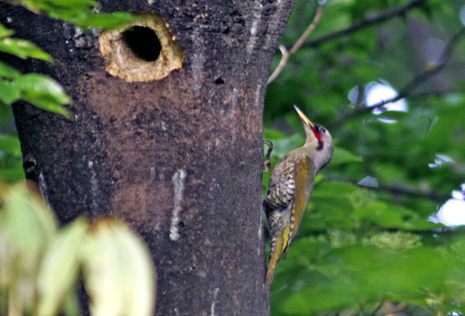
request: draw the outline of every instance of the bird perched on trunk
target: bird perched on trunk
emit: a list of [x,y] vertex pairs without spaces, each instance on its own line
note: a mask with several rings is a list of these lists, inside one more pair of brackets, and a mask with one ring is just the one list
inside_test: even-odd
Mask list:
[[298,230],[306,207],[307,201],[311,193],[317,173],[330,162],[333,152],[333,143],[331,134],[323,126],[313,123],[298,107],[294,106],[302,122],[306,137],[305,143],[302,147],[292,150],[279,161],[272,171],[267,194],[263,204],[269,223],[271,242],[271,249],[265,284],[269,289],[277,263],[287,250]]

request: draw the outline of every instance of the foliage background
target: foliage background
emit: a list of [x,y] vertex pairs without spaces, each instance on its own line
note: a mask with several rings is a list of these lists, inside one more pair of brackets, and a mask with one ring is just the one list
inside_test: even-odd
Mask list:
[[[310,38],[315,39],[409,2],[421,2],[422,5],[377,25],[367,25],[360,30],[315,46],[304,46],[290,59],[279,78],[268,86],[265,108],[265,138],[274,141],[273,163],[288,151],[303,143],[303,131],[291,105],[298,104],[312,119],[329,127],[337,146],[333,161],[319,177],[298,237],[279,266],[272,290],[272,315],[406,315],[442,315],[465,310],[464,282],[465,242],[460,228],[449,228],[430,222],[430,217],[464,181],[465,167],[464,120],[465,116],[464,69],[465,44],[460,33],[453,45],[453,54],[445,60],[440,56],[453,37],[464,28],[465,10],[462,1],[454,0],[405,1],[383,0],[374,1],[334,0],[325,4],[323,17]],[[56,83],[38,75],[19,74],[0,61],[0,113],[4,134],[0,135],[0,177],[8,183],[23,178],[19,143],[14,133],[9,105],[20,98],[48,110],[66,114],[61,105],[70,101]],[[90,0],[67,1],[65,6],[60,0],[18,1],[30,9],[83,26],[108,27],[129,19],[129,15],[117,14],[102,18],[94,15],[91,9],[97,2]],[[376,83],[389,83],[395,90],[407,93],[408,112],[394,112],[386,108],[379,116],[365,110],[370,88]],[[316,1],[298,0],[282,42],[288,47],[292,45],[311,21],[317,6]],[[30,57],[51,60],[50,56],[33,45],[14,40],[12,31],[0,26],[0,51],[25,58]],[[420,84],[414,89],[402,90],[412,80]],[[439,72],[425,79],[419,75],[435,69]],[[388,124],[380,118],[397,120]]]
[[[272,315],[303,315],[318,314],[341,315],[443,315],[464,310],[463,283],[464,240],[461,230],[432,223],[429,219],[464,181],[465,165],[465,116],[464,71],[465,41],[461,41],[465,19],[464,1],[420,1],[422,5],[377,25],[367,25],[358,31],[328,41],[316,47],[305,45],[289,61],[281,74],[267,89],[265,109],[265,138],[275,142],[274,161],[304,141],[301,125],[291,105],[298,104],[314,121],[327,125],[336,141],[336,151],[332,163],[322,172],[311,199],[298,237],[279,266],[272,290]],[[335,1],[327,2],[320,22],[308,41],[345,28],[364,19],[384,14],[391,9],[413,1]],[[368,95],[379,97],[379,102],[397,95],[377,95],[371,88],[376,84],[386,84],[396,91],[407,92],[407,112],[392,112],[388,104],[378,116],[365,109]],[[318,4],[310,1],[298,1],[282,42],[287,48],[293,44],[311,21]],[[424,78],[419,75],[434,69],[439,71],[433,76]],[[450,57],[441,56],[448,45],[454,50]],[[413,80],[419,85],[413,89],[402,90]],[[465,212],[465,203],[461,203],[461,211]],[[277,54],[275,65],[281,57]],[[389,123],[380,119],[391,119]]]

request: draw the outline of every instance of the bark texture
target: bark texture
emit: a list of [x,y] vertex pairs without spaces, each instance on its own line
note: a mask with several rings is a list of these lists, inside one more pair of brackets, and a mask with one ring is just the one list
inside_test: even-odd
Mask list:
[[56,58],[54,64],[32,61],[10,61],[24,71],[46,73],[61,83],[73,99],[70,109],[73,117],[70,121],[23,104],[15,107],[15,117],[24,155],[27,177],[38,183],[43,194],[64,224],[81,215],[96,217],[109,215],[122,218],[141,234],[150,247],[158,274],[157,315],[267,315],[268,309],[263,286],[265,267],[261,214],[262,126],[263,99],[270,63],[294,1],[290,0],[221,1],[189,0],[133,0],[123,1],[101,0],[103,11],[155,12],[166,21],[184,55],[183,67],[161,80],[139,83],[130,83],[110,75],[105,70],[105,63],[99,51],[98,31],[84,32],[73,26],[31,13],[23,9],[0,4],[1,23],[16,30],[17,36],[33,40]]

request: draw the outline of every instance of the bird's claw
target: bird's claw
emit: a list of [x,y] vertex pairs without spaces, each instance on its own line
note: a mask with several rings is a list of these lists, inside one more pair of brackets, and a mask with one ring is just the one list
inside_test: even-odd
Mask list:
[[265,144],[266,144],[268,148],[265,155],[264,166],[264,171],[270,171],[271,167],[271,155],[273,148],[273,144],[271,141],[267,140],[265,140]]

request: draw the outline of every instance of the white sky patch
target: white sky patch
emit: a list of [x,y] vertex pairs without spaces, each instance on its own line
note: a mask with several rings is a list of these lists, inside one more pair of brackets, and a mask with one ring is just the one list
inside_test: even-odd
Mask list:
[[433,163],[429,163],[428,166],[429,168],[434,169],[439,168],[446,164],[453,164],[454,162],[454,160],[450,157],[446,155],[442,154],[436,154],[435,159]]
[[436,215],[431,218],[432,221],[448,226],[452,227],[456,226],[465,225],[465,183],[461,185],[461,190],[456,190],[452,191],[452,198],[447,201],[440,208]]
[[[367,85],[365,90],[366,96],[366,103],[368,107],[373,106],[380,103],[385,101],[396,97],[398,93],[389,83],[383,80],[379,80],[381,81],[372,82]],[[383,107],[374,109],[372,113],[378,115],[386,111],[408,112],[408,105],[406,100],[402,99],[395,102],[391,102],[384,105]],[[395,120],[386,119],[382,119],[383,122],[390,123],[394,123]]]
[[371,176],[367,176],[358,182],[359,185],[367,187],[377,188],[379,184],[377,178]]

